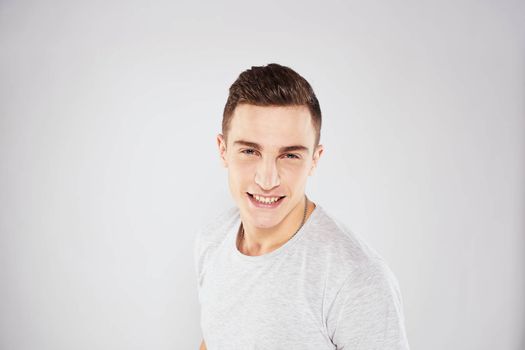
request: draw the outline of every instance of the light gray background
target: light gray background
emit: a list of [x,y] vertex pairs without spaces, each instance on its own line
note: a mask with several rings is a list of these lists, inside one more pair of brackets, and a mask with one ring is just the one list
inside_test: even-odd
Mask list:
[[279,1],[206,3],[133,1],[38,2],[0,1],[0,349],[195,349],[201,339],[192,246],[197,227],[232,203],[227,187],[225,170],[219,164],[215,142],[228,87],[240,72],[250,66],[276,62],[293,67],[311,82],[320,100],[324,116],[322,138],[326,151],[308,187],[308,195],[364,238],[384,256],[399,279],[404,299],[408,337],[413,349],[524,349],[525,305],[525,107],[525,37],[524,2],[514,1],[451,1],[283,2]]

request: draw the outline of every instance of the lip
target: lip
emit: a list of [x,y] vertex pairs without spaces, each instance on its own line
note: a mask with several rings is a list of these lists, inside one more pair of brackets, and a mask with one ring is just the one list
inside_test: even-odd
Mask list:
[[274,196],[277,197],[283,197],[273,203],[268,204],[257,201],[253,196],[248,193],[246,193],[247,198],[248,196],[248,201],[250,202],[252,206],[256,208],[267,209],[274,209],[280,206],[282,201],[287,197],[283,196]]
[[257,195],[261,197],[269,198],[274,197],[285,197],[285,195],[275,194],[261,194],[249,192],[246,192],[247,194],[252,195]]

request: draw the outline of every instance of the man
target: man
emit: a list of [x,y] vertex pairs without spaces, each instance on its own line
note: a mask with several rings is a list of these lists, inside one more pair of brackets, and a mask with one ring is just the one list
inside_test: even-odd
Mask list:
[[201,349],[385,349],[409,349],[404,327],[401,297],[396,279],[383,260],[352,233],[326,213],[321,206],[311,201],[305,194],[307,178],[313,173],[324,150],[320,144],[321,114],[319,103],[309,83],[292,69],[276,64],[253,68],[242,73],[230,88],[229,95],[223,114],[222,133],[216,137],[222,163],[228,170],[230,190],[236,206],[224,213],[200,232],[195,242],[195,254],[198,277],[203,339]]

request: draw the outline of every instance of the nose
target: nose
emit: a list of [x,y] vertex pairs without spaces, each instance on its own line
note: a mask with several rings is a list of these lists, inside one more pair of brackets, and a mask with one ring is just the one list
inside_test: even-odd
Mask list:
[[261,161],[257,168],[255,178],[255,182],[264,190],[270,190],[275,187],[280,185],[280,180],[277,167],[275,163],[272,159],[268,159]]

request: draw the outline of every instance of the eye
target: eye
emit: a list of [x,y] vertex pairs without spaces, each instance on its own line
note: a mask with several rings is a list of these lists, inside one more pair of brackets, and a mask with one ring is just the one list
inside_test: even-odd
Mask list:
[[245,150],[241,150],[241,153],[248,155],[255,155],[257,151],[253,149],[243,149]]
[[300,157],[298,155],[290,153],[286,154],[284,154],[284,158],[291,159],[300,159]]

